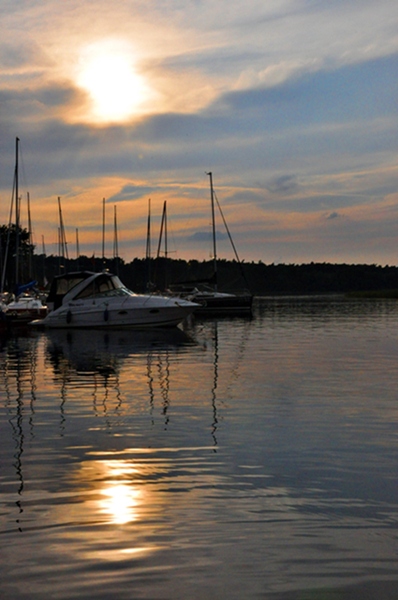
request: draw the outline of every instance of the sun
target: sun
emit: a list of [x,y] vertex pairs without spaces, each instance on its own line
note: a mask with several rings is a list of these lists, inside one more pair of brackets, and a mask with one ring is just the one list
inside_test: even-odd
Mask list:
[[142,75],[137,73],[132,56],[132,52],[128,45],[118,42],[107,41],[91,45],[82,50],[78,68],[76,84],[88,94],[91,106],[91,119],[98,122],[120,122],[128,120],[133,116],[145,111],[145,106],[150,94],[149,89]]

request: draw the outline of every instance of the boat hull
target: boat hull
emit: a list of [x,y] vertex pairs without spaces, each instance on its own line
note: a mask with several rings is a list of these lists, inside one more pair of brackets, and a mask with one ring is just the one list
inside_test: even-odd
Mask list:
[[197,304],[181,298],[153,295],[136,294],[126,288],[117,276],[107,272],[98,273],[86,271],[78,271],[55,277],[51,285],[47,301],[50,311],[45,319],[35,321],[31,324],[45,328],[71,329],[76,328],[82,329],[99,328],[144,328],[176,326],[197,308]]
[[192,297],[193,301],[199,304],[199,306],[195,311],[195,315],[205,316],[240,315],[252,315],[252,303],[253,299],[251,295],[240,295],[216,293],[199,293]]
[[45,318],[48,312],[46,307],[34,309],[24,309],[20,310],[10,309],[0,310],[0,332],[6,332],[27,327],[33,320],[37,319],[41,320]]
[[109,308],[106,304],[99,304],[90,307],[71,304],[49,313],[45,319],[31,323],[46,328],[57,328],[68,329],[77,328],[81,329],[98,328],[136,328],[169,327],[176,326],[194,311],[196,304],[188,303],[172,303],[168,306],[138,306]]

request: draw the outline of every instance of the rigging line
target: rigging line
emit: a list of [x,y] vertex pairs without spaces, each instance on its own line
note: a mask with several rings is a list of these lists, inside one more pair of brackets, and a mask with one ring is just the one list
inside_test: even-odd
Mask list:
[[234,243],[232,237],[225,219],[224,215],[217,197],[215,193],[214,194],[218,208],[228,235],[231,244],[234,251],[235,255],[236,258],[239,263],[241,262],[239,257]]
[[241,273],[244,280],[247,286],[249,287],[249,285],[246,277],[243,270],[242,264],[241,262],[234,243],[229,229],[222,210],[220,204],[216,195],[214,191],[214,196],[221,216],[228,235],[230,242],[235,254],[235,256],[240,267]]
[[165,258],[167,258],[167,203],[168,202],[164,201],[163,208],[159,238],[156,258],[158,259],[160,256],[162,239],[163,235],[163,231],[165,231]]

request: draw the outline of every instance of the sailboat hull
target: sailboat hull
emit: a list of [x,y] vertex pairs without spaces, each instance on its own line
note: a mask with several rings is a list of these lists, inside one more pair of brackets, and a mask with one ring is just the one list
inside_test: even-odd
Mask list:
[[238,295],[216,292],[198,292],[190,296],[190,300],[199,304],[199,306],[195,311],[195,315],[215,315],[219,316],[224,315],[251,315],[252,311],[252,305],[253,297],[249,294],[242,294]]

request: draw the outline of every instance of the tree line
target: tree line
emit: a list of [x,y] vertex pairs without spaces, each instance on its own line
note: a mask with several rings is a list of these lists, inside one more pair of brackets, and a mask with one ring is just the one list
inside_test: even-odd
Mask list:
[[[217,260],[218,289],[222,291],[237,292],[246,289],[256,296],[296,294],[373,292],[382,291],[398,291],[398,267],[363,264],[338,264],[326,263],[290,264],[266,264],[260,261],[240,264],[235,261]],[[189,287],[201,282],[208,282],[210,286],[214,280],[212,259],[207,261],[157,258],[153,259],[136,258],[129,263],[119,258],[111,259],[82,256],[77,259],[64,260],[57,256],[34,255],[34,260],[39,282],[43,285],[55,276],[64,272],[78,270],[100,271],[106,269],[118,275],[127,287],[138,293],[156,290],[163,291],[170,288],[184,286]]]
[[[203,261],[166,258],[162,257],[155,259],[136,258],[127,263],[121,258],[106,258],[81,256],[77,259],[67,259],[61,256],[36,254],[34,246],[30,242],[26,230],[21,230],[18,237],[20,246],[20,271],[17,282],[14,267],[16,248],[16,237],[15,226],[10,232],[8,226],[0,226],[0,269],[4,271],[5,290],[12,291],[17,283],[25,283],[31,278],[36,279],[39,287],[44,288],[49,284],[54,276],[66,272],[81,270],[98,271],[106,269],[118,275],[124,284],[135,292],[146,292],[150,290],[162,291],[177,284],[190,286],[199,281],[214,281],[214,265],[212,260]],[[398,267],[372,264],[340,264],[311,262],[306,264],[266,264],[262,262],[239,263],[234,260],[218,259],[217,264],[218,288],[223,291],[235,292],[244,288],[250,290],[253,295],[339,293],[377,292],[381,291],[390,292],[398,291]],[[3,265],[7,253],[7,265]]]

